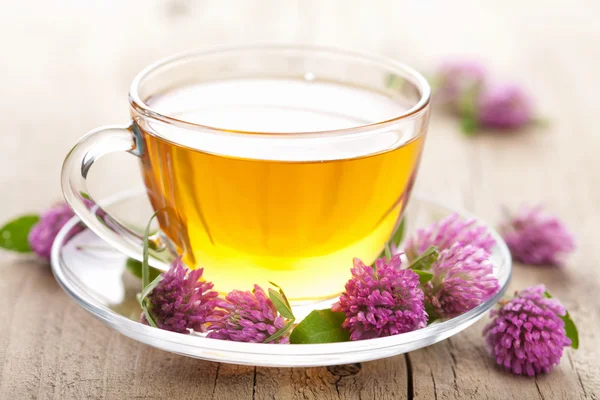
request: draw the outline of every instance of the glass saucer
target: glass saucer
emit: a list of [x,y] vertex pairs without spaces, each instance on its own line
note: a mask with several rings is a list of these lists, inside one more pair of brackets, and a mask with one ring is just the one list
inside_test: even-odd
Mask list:
[[[507,247],[499,235],[489,226],[490,231],[496,242],[492,255],[495,274],[502,290],[486,302],[464,314],[450,320],[434,323],[420,330],[388,337],[359,341],[326,344],[282,345],[233,342],[206,338],[199,335],[183,335],[146,326],[138,322],[141,311],[136,299],[136,293],[140,291],[141,281],[125,269],[127,256],[113,249],[88,229],[71,236],[81,221],[75,216],[59,233],[52,250],[52,270],[61,287],[82,307],[110,327],[135,340],[163,350],[187,356],[218,362],[275,367],[320,366],[360,362],[393,356],[415,350],[443,340],[463,330],[478,320],[501,298],[507,287],[511,274],[511,260]],[[143,189],[121,193],[101,203],[104,208],[118,216],[131,227],[143,227],[151,214],[146,195]],[[455,212],[467,217],[473,217],[468,213],[428,200],[413,196],[406,210],[407,236],[416,230]],[[324,308],[319,304],[312,307]]]

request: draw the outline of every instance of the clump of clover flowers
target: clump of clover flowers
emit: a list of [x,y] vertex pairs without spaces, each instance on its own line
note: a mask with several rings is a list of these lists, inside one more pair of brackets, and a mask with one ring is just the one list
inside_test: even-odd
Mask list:
[[533,110],[533,103],[530,95],[520,86],[514,83],[496,82],[490,79],[489,73],[483,64],[473,60],[463,59],[443,61],[433,75],[432,80],[435,102],[449,110],[460,118],[462,130],[469,135],[481,128],[502,131],[516,130],[537,122]]
[[289,319],[282,316],[273,302],[260,286],[256,285],[252,291],[233,290],[223,299],[218,299],[218,293],[212,290],[213,284],[202,279],[203,269],[189,270],[183,266],[181,258],[177,258],[171,265],[169,270],[155,278],[155,284],[150,284],[150,290],[140,295],[140,300],[143,310],[140,320],[144,324],[171,331],[186,334],[193,332],[208,332],[207,337],[211,338],[254,343],[288,343],[286,334],[294,320],[290,307],[282,291],[277,296],[276,303],[280,298],[283,306],[287,311],[282,311]]
[[196,332],[208,332],[208,338],[257,343],[285,343],[289,341],[287,335],[295,319],[288,301],[282,289],[275,285],[279,291],[269,288],[268,296],[260,286],[256,285],[252,291],[233,290],[223,299],[218,299],[218,293],[212,290],[214,284],[202,279],[203,269],[190,270],[184,266],[180,257],[172,262],[168,271],[160,274],[153,281],[149,283],[150,269],[148,261],[149,255],[149,235],[151,222],[158,210],[146,226],[143,250],[143,259],[141,264],[142,292],[137,296],[142,310],[140,321],[145,324],[162,329],[185,334]]
[[[494,242],[485,228],[477,224],[475,220],[464,220],[454,214],[418,232],[406,242],[406,255],[398,250],[393,255],[387,246],[382,256],[371,266],[356,258],[344,291],[330,309],[313,311],[292,330],[295,320],[291,307],[282,289],[275,285],[266,292],[257,284],[252,291],[233,290],[222,299],[212,290],[212,284],[202,280],[202,270],[185,272],[180,260],[175,261],[168,272],[159,276],[142,297],[143,321],[162,328],[182,333],[207,332],[207,338],[260,343],[317,343],[350,340],[362,340],[399,334],[423,328],[435,320],[455,317],[477,306],[500,290],[488,255]],[[391,244],[397,249],[402,237],[396,231]],[[405,229],[402,223],[398,229]]]
[[[423,328],[433,321],[456,317],[478,306],[496,294],[501,289],[494,275],[490,255],[494,242],[489,232],[472,219],[461,219],[459,215],[454,214],[416,232],[405,244],[405,253],[397,251],[402,238],[396,231],[380,258],[372,265],[367,265],[356,257],[345,290],[331,308],[312,311],[296,326],[292,308],[282,289],[275,285],[266,292],[257,284],[252,291],[233,290],[222,299],[212,289],[212,283],[202,280],[202,269],[188,271],[179,258],[173,262],[168,272],[161,274],[151,283],[144,283],[144,290],[140,296],[143,323],[180,333],[205,332],[208,338],[253,343],[324,343],[370,339],[400,334]],[[501,301],[498,308],[490,312],[492,320],[483,331],[490,352],[497,363],[513,373],[532,376],[550,370],[559,363],[565,346],[578,347],[578,335],[575,326],[563,306],[549,295],[542,285],[516,293],[514,298]],[[145,240],[142,279],[148,280],[148,244]],[[396,255],[391,252],[390,247],[396,248]],[[405,229],[401,223],[398,229]]]
[[[253,343],[325,343],[368,339],[399,334],[419,329],[436,320],[455,317],[472,309],[496,294],[499,289],[489,257],[494,241],[488,230],[472,219],[462,219],[457,213],[418,231],[400,249],[405,223],[400,224],[383,254],[370,266],[355,258],[351,277],[338,301],[329,309],[313,311],[294,327],[295,319],[291,306],[282,289],[275,285],[266,292],[256,284],[252,291],[234,290],[221,300],[212,283],[203,279],[203,269],[189,270],[180,258],[175,259],[167,272],[159,274],[148,266],[148,241],[150,222],[146,230],[142,263],[127,265],[129,270],[142,278],[142,291],[138,296],[142,309],[141,322],[162,329],[185,334],[200,332],[210,338]],[[558,365],[567,345],[577,349],[579,342],[577,329],[566,309],[541,284],[515,293],[514,297],[501,300],[495,309],[490,312],[491,320],[483,332],[488,349],[498,365],[515,374],[531,376],[549,372]],[[561,263],[563,255],[575,249],[572,236],[558,219],[543,213],[540,207],[522,207],[516,215],[510,216],[501,226],[501,231],[515,259],[536,265]],[[34,252],[46,260],[58,232],[74,214],[66,204],[59,204],[38,215],[26,215],[10,221],[0,229],[0,247],[17,252]],[[82,230],[83,225],[72,228],[71,236]]]
[[[350,340],[361,340],[398,334],[422,328],[435,320],[454,317],[468,311],[486,301],[498,292],[499,284],[493,274],[490,253],[495,241],[484,227],[478,225],[475,220],[462,220],[456,213],[439,222],[419,231],[407,241],[405,248],[407,263],[401,262],[404,254],[398,250],[402,235],[394,234],[390,247],[394,249],[394,254],[389,250],[371,266],[367,266],[360,259],[355,259],[351,277],[338,301],[333,305],[330,316],[317,311],[310,323],[331,321],[336,313],[342,328],[348,331]],[[304,320],[293,331],[291,337],[293,343],[297,336],[304,340],[299,343],[312,343],[309,329],[301,330]]]

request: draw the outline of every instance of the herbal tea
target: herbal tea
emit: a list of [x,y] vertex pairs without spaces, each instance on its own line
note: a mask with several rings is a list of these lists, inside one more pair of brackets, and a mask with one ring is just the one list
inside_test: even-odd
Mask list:
[[[212,141],[205,138],[202,130],[184,132],[174,142],[149,133],[144,135],[145,147],[142,158],[144,177],[153,208],[167,210],[158,214],[161,230],[184,255],[185,262],[192,268],[204,268],[204,275],[221,293],[236,289],[249,290],[255,282],[265,287],[270,280],[282,286],[291,300],[316,300],[335,296],[343,290],[354,256],[371,263],[379,255],[397,224],[410,191],[422,149],[424,132],[387,131],[370,137],[359,146],[352,142],[328,145],[326,136],[315,139],[324,141],[323,150],[316,152],[299,146],[295,151],[278,150],[277,141],[293,132],[312,132],[350,128],[392,118],[404,112],[406,107],[384,94],[361,88],[326,82],[285,79],[240,79],[205,83],[173,90],[145,100],[156,110],[177,119],[252,136],[264,132],[264,145],[245,146],[237,142],[219,147]],[[147,133],[152,127],[140,126]]]

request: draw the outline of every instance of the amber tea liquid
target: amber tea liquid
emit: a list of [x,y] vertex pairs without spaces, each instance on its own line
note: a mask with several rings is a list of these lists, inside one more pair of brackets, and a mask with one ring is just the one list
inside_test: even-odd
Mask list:
[[[142,165],[149,197],[154,208],[168,210],[158,215],[162,231],[183,254],[187,264],[193,268],[204,267],[204,275],[222,293],[235,289],[251,289],[254,282],[266,287],[269,280],[281,285],[292,300],[315,300],[333,297],[340,293],[349,276],[353,258],[358,257],[367,263],[374,261],[395,228],[408,197],[423,145],[423,136],[418,132],[407,137],[406,132],[388,132],[366,139],[362,145],[326,144],[317,152],[300,145],[293,152],[270,144],[269,139],[253,145],[231,143],[215,150],[215,141],[206,139],[200,131],[187,133],[176,142],[190,145],[177,145],[163,138],[146,133]],[[166,114],[185,121],[231,130],[270,133],[276,137],[295,132],[308,132],[350,128],[401,114],[405,110],[396,101],[380,93],[333,83],[286,79],[240,79],[199,84],[170,91],[146,100],[152,107]]]

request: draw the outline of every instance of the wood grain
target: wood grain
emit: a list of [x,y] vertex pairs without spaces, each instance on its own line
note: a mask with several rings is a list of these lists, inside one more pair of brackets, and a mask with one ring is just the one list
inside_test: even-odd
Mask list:
[[[80,135],[97,126],[128,120],[127,91],[129,82],[142,67],[160,57],[184,50],[220,45],[265,42],[295,42],[349,47],[395,57],[427,72],[438,60],[451,55],[474,55],[486,62],[501,79],[514,79],[534,92],[540,112],[552,119],[548,130],[532,129],[512,134],[485,133],[471,139],[460,135],[453,120],[434,112],[417,190],[469,210],[492,222],[500,220],[500,204],[515,207],[522,203],[542,203],[565,220],[577,237],[578,250],[563,269],[515,265],[512,290],[542,282],[568,306],[581,331],[580,350],[567,350],[558,369],[532,380],[504,373],[486,353],[481,333],[485,320],[444,342],[409,354],[372,362],[325,368],[275,369],[215,364],[158,351],[114,333],[70,301],[55,282],[47,266],[34,259],[0,252],[0,399],[239,399],[465,399],[600,399],[600,298],[600,249],[597,232],[600,225],[600,175],[597,90],[600,86],[600,30],[596,21],[600,4],[593,1],[567,2],[385,1],[217,1],[153,0],[85,2],[62,0],[6,2],[0,15],[3,61],[0,70],[2,145],[0,149],[0,221],[22,212],[39,210],[60,197],[58,178],[62,158]],[[99,197],[138,183],[135,160],[126,156],[110,158],[93,171],[94,194]]]

